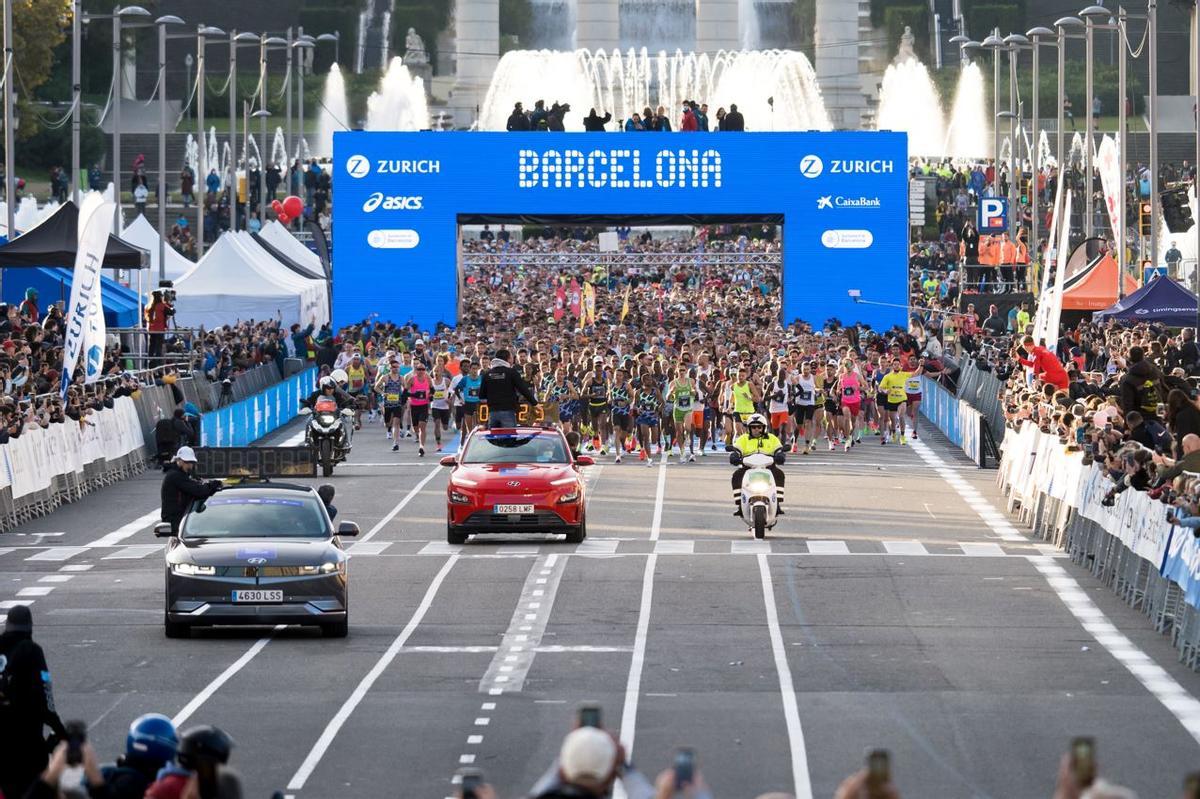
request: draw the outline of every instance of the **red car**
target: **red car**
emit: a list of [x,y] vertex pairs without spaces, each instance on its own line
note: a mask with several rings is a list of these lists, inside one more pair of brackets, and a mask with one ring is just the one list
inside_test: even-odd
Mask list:
[[447,541],[452,544],[464,544],[471,533],[563,533],[568,543],[581,543],[586,536],[585,489],[579,467],[594,464],[588,456],[573,456],[563,433],[555,428],[519,427],[503,429],[477,429],[470,434],[458,456],[447,456],[441,460],[441,465],[453,467],[447,487]]

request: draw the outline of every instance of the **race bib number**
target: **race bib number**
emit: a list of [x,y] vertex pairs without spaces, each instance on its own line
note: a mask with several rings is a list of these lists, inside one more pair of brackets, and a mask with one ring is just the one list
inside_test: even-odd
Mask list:
[[433,399],[437,400],[441,400],[445,398],[446,392],[442,390],[436,390],[433,395]]
[[919,378],[909,378],[905,384],[905,389],[908,394],[918,394],[921,390],[921,384]]
[[686,408],[690,407],[691,403],[691,398],[686,396],[682,396],[677,398],[675,402],[676,407],[681,408]]
[[422,400],[426,398],[426,392],[422,390],[412,391],[411,396],[413,399]]
[[800,388],[797,392],[798,399],[806,401],[812,397],[812,392],[804,388]]
[[391,403],[399,403],[401,394],[396,393],[389,393],[385,395],[385,401]]

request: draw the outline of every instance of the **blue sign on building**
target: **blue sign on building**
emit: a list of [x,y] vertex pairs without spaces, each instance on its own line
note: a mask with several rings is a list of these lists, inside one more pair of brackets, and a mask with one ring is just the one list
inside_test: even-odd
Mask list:
[[819,325],[832,316],[846,323],[860,320],[881,328],[905,321],[903,309],[855,303],[846,291],[860,288],[864,301],[907,305],[907,139],[904,133],[876,132],[631,135],[530,133],[340,132],[334,135],[335,204],[334,319],[337,326],[358,321],[375,312],[398,322],[412,320],[424,327],[457,321],[459,281],[459,224],[482,216],[569,217],[573,215],[646,217],[685,216],[717,224],[724,218],[760,216],[782,221],[783,281],[783,322],[801,319]]
[[980,198],[978,202],[978,208],[977,231],[982,234],[992,234],[1005,232],[1008,228],[1007,218],[1008,208],[1008,198],[993,198]]

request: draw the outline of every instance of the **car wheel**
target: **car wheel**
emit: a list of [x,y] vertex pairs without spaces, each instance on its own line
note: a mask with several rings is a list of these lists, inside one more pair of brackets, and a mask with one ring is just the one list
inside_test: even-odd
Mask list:
[[468,536],[468,534],[448,524],[447,527],[447,542],[452,545],[462,545],[466,543]]
[[323,637],[330,638],[345,638],[348,634],[348,617],[347,619],[336,623],[325,625],[321,628]]
[[566,543],[577,544],[581,543],[587,538],[586,525],[586,517],[582,518],[578,527],[574,528],[567,533],[566,538]]
[[164,619],[164,627],[165,637],[173,639],[190,638],[191,630],[191,625],[184,623],[174,622]]

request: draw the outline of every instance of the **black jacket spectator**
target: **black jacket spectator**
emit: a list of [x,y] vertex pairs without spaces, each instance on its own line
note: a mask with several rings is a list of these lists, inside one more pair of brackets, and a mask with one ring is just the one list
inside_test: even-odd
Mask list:
[[744,118],[740,111],[737,110],[737,104],[732,104],[729,111],[725,116],[722,122],[721,130],[726,131],[744,131],[745,127]]
[[584,119],[584,125],[585,131],[592,132],[603,132],[607,123],[612,120],[612,113],[607,113],[601,118],[593,107],[588,115]]
[[161,520],[170,523],[174,534],[178,532],[179,524],[193,501],[206,499],[215,493],[220,484],[206,483],[190,476],[175,462],[167,467],[161,487]]
[[506,124],[506,130],[512,132],[530,131],[530,121],[528,116],[524,112],[519,103],[518,103],[509,117]]
[[505,357],[509,354],[502,350],[493,361],[488,370],[484,373],[479,393],[480,400],[488,403],[489,411],[493,413],[500,411],[516,411],[521,396],[531,405],[538,404],[536,395],[517,369],[511,366]]
[[1146,418],[1157,416],[1157,405],[1165,400],[1166,393],[1163,389],[1163,380],[1161,372],[1152,363],[1145,359],[1143,350],[1139,347],[1132,347],[1129,354],[1130,367],[1120,383],[1120,407],[1123,414],[1138,410]]
[[66,730],[55,709],[49,670],[41,647],[32,640],[32,617],[28,606],[19,605],[9,609],[4,632],[0,636],[0,660],[5,664],[0,670],[0,753],[0,789],[4,796],[21,797],[46,767],[48,760],[44,728],[48,726],[59,738],[65,738]]
[[1176,445],[1176,452],[1182,453],[1182,439],[1189,434],[1195,434],[1200,435],[1200,410],[1184,391],[1172,390],[1168,395],[1167,401],[1166,420]]

